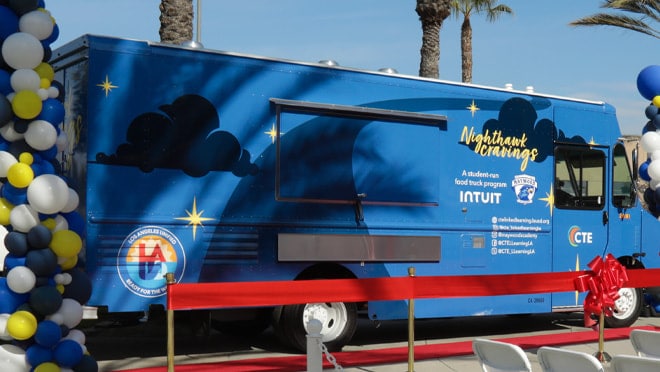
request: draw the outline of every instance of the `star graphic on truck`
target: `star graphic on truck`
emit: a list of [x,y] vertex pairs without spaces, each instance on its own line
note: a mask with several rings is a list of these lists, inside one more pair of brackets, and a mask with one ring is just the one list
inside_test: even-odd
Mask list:
[[208,221],[215,220],[214,218],[202,217],[202,215],[204,212],[203,210],[198,212],[196,205],[196,197],[194,197],[193,202],[192,211],[186,210],[188,217],[179,217],[174,219],[188,221],[188,225],[192,225],[193,231],[193,241],[196,237],[197,226],[203,226],[203,221]]
[[97,84],[97,86],[102,88],[105,92],[105,96],[108,97],[109,92],[113,89],[118,88],[118,86],[113,85],[111,81],[109,81],[109,79],[108,75],[106,75],[105,79],[106,80],[101,83]]
[[538,199],[546,202],[546,206],[549,207],[551,216],[553,215],[554,203],[554,195],[553,188],[551,185],[549,194],[546,191],[546,197],[542,198]]

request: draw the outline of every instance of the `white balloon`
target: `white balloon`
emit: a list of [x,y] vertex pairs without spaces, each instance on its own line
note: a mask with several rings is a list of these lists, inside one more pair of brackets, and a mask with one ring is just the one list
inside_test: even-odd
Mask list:
[[10,153],[6,151],[0,151],[0,178],[6,178],[8,169],[14,164],[18,162],[18,160]]
[[63,338],[66,339],[70,339],[75,341],[81,345],[85,345],[86,341],[86,337],[85,333],[77,329],[71,329],[68,334]]
[[48,88],[48,94],[49,98],[57,98],[59,95],[59,89],[56,87],[52,86]]
[[37,72],[31,69],[18,69],[11,74],[10,81],[11,86],[15,92],[24,90],[28,90],[36,92],[40,87],[40,78]]
[[67,205],[69,194],[69,188],[65,181],[57,175],[49,174],[44,174],[34,178],[27,188],[27,198],[30,205],[38,212],[46,214],[53,214],[62,210]]
[[9,344],[0,345],[0,370],[3,372],[29,372],[31,368],[27,363],[26,359],[25,350],[18,346]]
[[640,143],[642,147],[647,153],[651,153],[656,150],[660,150],[660,134],[654,131],[649,131],[644,133],[640,139]]
[[650,178],[656,180],[656,179],[660,179],[660,161],[651,161],[647,169]]
[[55,218],[55,226],[52,230],[52,232],[54,232],[62,230],[68,230],[68,221],[60,214],[58,214]]
[[660,183],[660,179],[651,179],[649,182],[649,187],[653,190],[655,190]]
[[34,273],[28,267],[22,266],[16,266],[9,271],[6,279],[7,285],[13,292],[21,294],[27,293],[31,291],[34,287],[36,283],[36,277]]
[[43,88],[39,88],[37,91],[37,94],[42,101],[44,101],[49,98],[49,92],[48,90]]
[[27,233],[30,229],[36,226],[40,223],[38,213],[33,208],[26,204],[21,204],[13,208],[10,213],[10,223],[15,230],[21,232]]
[[56,144],[58,152],[62,152],[66,149],[67,143],[67,136],[65,132],[61,130],[56,141]]
[[47,38],[53,33],[54,23],[51,17],[47,14],[38,10],[34,10],[21,16],[19,20],[19,30],[31,34],[41,41]]
[[60,307],[56,313],[51,315],[62,315],[62,323],[71,329],[76,327],[82,319],[83,315],[83,308],[81,304],[75,300],[68,298],[63,299]]
[[10,142],[14,142],[20,140],[24,138],[24,134],[16,132],[14,128],[14,123],[13,121],[0,128],[0,136],[2,136],[6,141]]
[[34,36],[28,33],[22,32],[16,32],[5,39],[1,50],[2,56],[7,64],[14,69],[33,69],[39,65],[42,61],[44,56],[44,50],[40,41]]
[[67,203],[62,209],[61,212],[66,213],[74,211],[78,207],[79,203],[79,198],[78,193],[74,190],[70,188],[69,189],[69,193]]
[[655,150],[650,154],[650,158],[652,161],[655,160],[660,159],[660,150]]
[[13,340],[13,336],[12,338],[7,331],[6,327],[8,318],[12,315],[11,314],[5,313],[0,313],[0,340],[9,341]]
[[28,124],[28,128],[24,135],[26,143],[36,150],[41,151],[49,149],[54,145],[57,139],[57,131],[53,125],[47,121],[43,120],[34,120]]

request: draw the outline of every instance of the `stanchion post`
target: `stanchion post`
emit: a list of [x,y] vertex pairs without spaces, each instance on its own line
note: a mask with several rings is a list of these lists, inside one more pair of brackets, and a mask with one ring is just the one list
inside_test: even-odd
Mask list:
[[[410,298],[408,306],[408,372],[414,372],[414,342],[415,338],[414,333],[414,298]],[[408,267],[408,274],[411,279],[415,277],[415,267]]]
[[322,324],[319,320],[312,318],[307,324],[308,334],[306,335],[307,341],[307,351],[306,349],[307,357],[307,372],[321,372],[323,363],[322,358],[323,356],[320,348]]
[[[173,311],[169,306],[169,302],[168,300],[167,317],[167,372],[174,372],[174,315]],[[174,273],[166,273],[167,291],[167,296],[170,296],[170,286],[175,283]]]
[[610,362],[612,358],[608,353],[604,351],[604,328],[605,326],[604,321],[605,313],[604,315],[604,308],[599,315],[599,334],[598,351],[595,355],[598,360],[602,363],[606,362]]

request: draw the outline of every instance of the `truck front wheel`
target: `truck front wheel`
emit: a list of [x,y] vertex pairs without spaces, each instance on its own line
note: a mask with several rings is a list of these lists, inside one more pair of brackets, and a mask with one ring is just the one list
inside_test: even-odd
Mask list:
[[322,324],[321,336],[323,344],[331,351],[338,351],[352,338],[357,326],[357,307],[355,303],[334,302],[330,303],[312,303],[301,305],[290,305],[277,307],[274,311],[273,326],[275,332],[279,339],[290,346],[301,351],[306,351],[307,322],[312,319],[318,319]]
[[606,326],[613,328],[630,327],[638,318],[643,306],[643,301],[642,290],[638,288],[621,288],[619,291],[619,297],[615,302],[616,311],[614,312],[612,317],[606,317],[605,320]]

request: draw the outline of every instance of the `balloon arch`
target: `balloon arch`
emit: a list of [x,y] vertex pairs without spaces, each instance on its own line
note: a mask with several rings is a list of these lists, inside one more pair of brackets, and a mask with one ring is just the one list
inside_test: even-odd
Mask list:
[[48,63],[52,52],[50,46],[59,36],[59,28],[42,0],[0,0],[0,249],[5,257],[3,274],[0,278],[0,370],[4,372],[64,372],[68,371],[85,372],[98,371],[97,361],[86,351],[84,333],[76,328],[82,320],[83,306],[91,296],[91,282],[77,261],[83,246],[84,225],[78,211],[78,194],[61,175],[58,156],[68,141],[61,127],[65,114],[62,85],[54,79],[54,70]]

